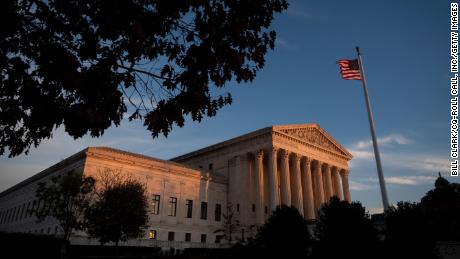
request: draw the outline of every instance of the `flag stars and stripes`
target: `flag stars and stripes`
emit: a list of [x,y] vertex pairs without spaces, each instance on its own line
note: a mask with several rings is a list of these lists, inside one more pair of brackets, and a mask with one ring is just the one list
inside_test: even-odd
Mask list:
[[339,64],[340,72],[343,79],[348,80],[362,80],[361,71],[360,73],[359,63],[357,59],[349,60],[343,59],[336,62]]

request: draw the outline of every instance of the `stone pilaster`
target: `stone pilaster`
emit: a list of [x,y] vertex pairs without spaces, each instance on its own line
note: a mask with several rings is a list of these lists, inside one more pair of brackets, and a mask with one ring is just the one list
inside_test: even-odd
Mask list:
[[276,148],[271,148],[269,156],[270,156],[269,167],[269,173],[270,195],[270,204],[271,210],[275,210],[278,205],[280,204],[279,189],[279,184],[277,174],[278,169],[277,168],[277,155],[278,149]]
[[256,181],[255,180],[256,187],[255,185],[256,195],[256,212],[257,220],[256,220],[258,224],[263,224],[264,222],[264,186],[263,165],[263,151],[261,150],[256,153],[255,158],[255,167],[254,169]]
[[238,157],[240,161],[239,165],[240,165],[241,188],[240,195],[240,201],[239,199],[240,207],[240,221],[247,223],[249,219],[250,205],[250,192],[249,188],[251,188],[250,183],[251,183],[250,178],[250,162],[247,154],[243,154]]
[[311,173],[311,162],[310,158],[306,157],[303,164],[303,168],[301,177],[302,181],[303,200],[304,214],[305,218],[310,220],[315,219],[315,211],[314,204],[313,189]]

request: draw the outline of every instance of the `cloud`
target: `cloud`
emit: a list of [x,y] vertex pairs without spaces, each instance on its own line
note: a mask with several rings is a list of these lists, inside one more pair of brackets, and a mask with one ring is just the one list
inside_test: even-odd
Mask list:
[[[384,150],[380,152],[384,168],[409,170],[421,172],[427,172],[431,173],[440,171],[443,172],[450,170],[450,160],[444,156],[433,154],[420,154],[411,152],[405,153],[401,152]],[[362,140],[351,144],[348,149],[353,156],[353,158],[350,162],[350,168],[359,168],[375,166],[374,154],[371,140]],[[378,142],[381,147],[399,146],[412,144],[415,142],[400,134],[393,134],[378,138]]]
[[[385,177],[385,181],[387,184],[406,185],[414,185],[431,184],[435,181],[437,177],[434,176],[430,176],[421,175],[417,176],[395,176]],[[378,178],[369,178],[369,181],[374,182],[378,182]]]
[[[445,172],[450,171],[450,160],[442,156],[436,155],[407,153],[387,152],[381,152],[382,164],[384,168],[388,168],[402,170],[400,169],[428,173]],[[373,151],[349,150],[354,157],[350,162],[350,168],[355,168],[369,167],[374,165],[374,155]]]
[[[382,146],[386,146],[394,144],[401,145],[406,145],[410,143],[411,143],[411,141],[402,135],[396,134],[391,134],[393,135],[388,135],[377,139],[378,144]],[[372,141],[370,140],[362,140],[352,145],[353,150],[354,149],[367,149],[371,147],[372,147]]]
[[374,189],[377,187],[375,184],[371,183],[372,184],[360,182],[349,180],[350,190],[357,191],[362,191]]

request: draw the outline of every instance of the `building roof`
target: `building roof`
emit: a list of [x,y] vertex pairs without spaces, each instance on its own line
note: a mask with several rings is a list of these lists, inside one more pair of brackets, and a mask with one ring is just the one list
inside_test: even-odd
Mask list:
[[15,185],[7,189],[0,193],[0,198],[16,190],[33,182],[41,179],[51,174],[60,168],[64,167],[77,161],[85,159],[88,155],[92,153],[101,154],[102,152],[107,153],[107,152],[111,153],[122,154],[124,155],[142,159],[148,161],[157,162],[175,166],[191,170],[198,170],[192,167],[171,161],[156,158],[140,154],[130,152],[108,147],[100,146],[94,147],[88,147],[70,156],[51,166]]
[[[224,148],[249,139],[262,135],[267,134],[271,134],[275,132],[282,134],[289,135],[289,137],[293,137],[300,141],[313,145],[322,149],[326,150],[324,146],[326,144],[335,148],[335,152],[348,159],[349,160],[353,157],[351,153],[345,148],[333,139],[325,130],[321,128],[319,124],[289,124],[287,125],[275,125],[267,127],[238,136],[225,141],[214,144],[170,159],[172,161],[179,162],[189,158],[197,156],[220,149]],[[329,143],[315,143],[311,138],[307,138],[307,136],[297,135],[291,133],[292,130],[315,130],[317,134],[324,137]],[[329,152],[332,150],[328,150]]]

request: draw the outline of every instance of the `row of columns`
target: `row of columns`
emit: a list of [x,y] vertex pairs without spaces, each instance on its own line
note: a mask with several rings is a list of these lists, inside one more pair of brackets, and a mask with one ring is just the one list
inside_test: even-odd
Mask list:
[[[257,219],[258,223],[264,223],[264,207],[265,195],[269,195],[270,210],[274,210],[278,205],[283,204],[296,207],[307,219],[315,219],[316,210],[324,203],[328,201],[332,196],[337,196],[340,200],[344,199],[349,202],[351,201],[348,180],[348,170],[338,168],[317,160],[284,150],[280,154],[280,168],[278,168],[278,156],[279,150],[273,147],[268,154],[268,173],[269,193],[264,193],[264,177],[266,177],[266,171],[264,174],[264,151],[260,150],[255,153],[254,165],[255,183],[255,203],[258,213]],[[292,163],[290,163],[290,156],[292,156]]]

